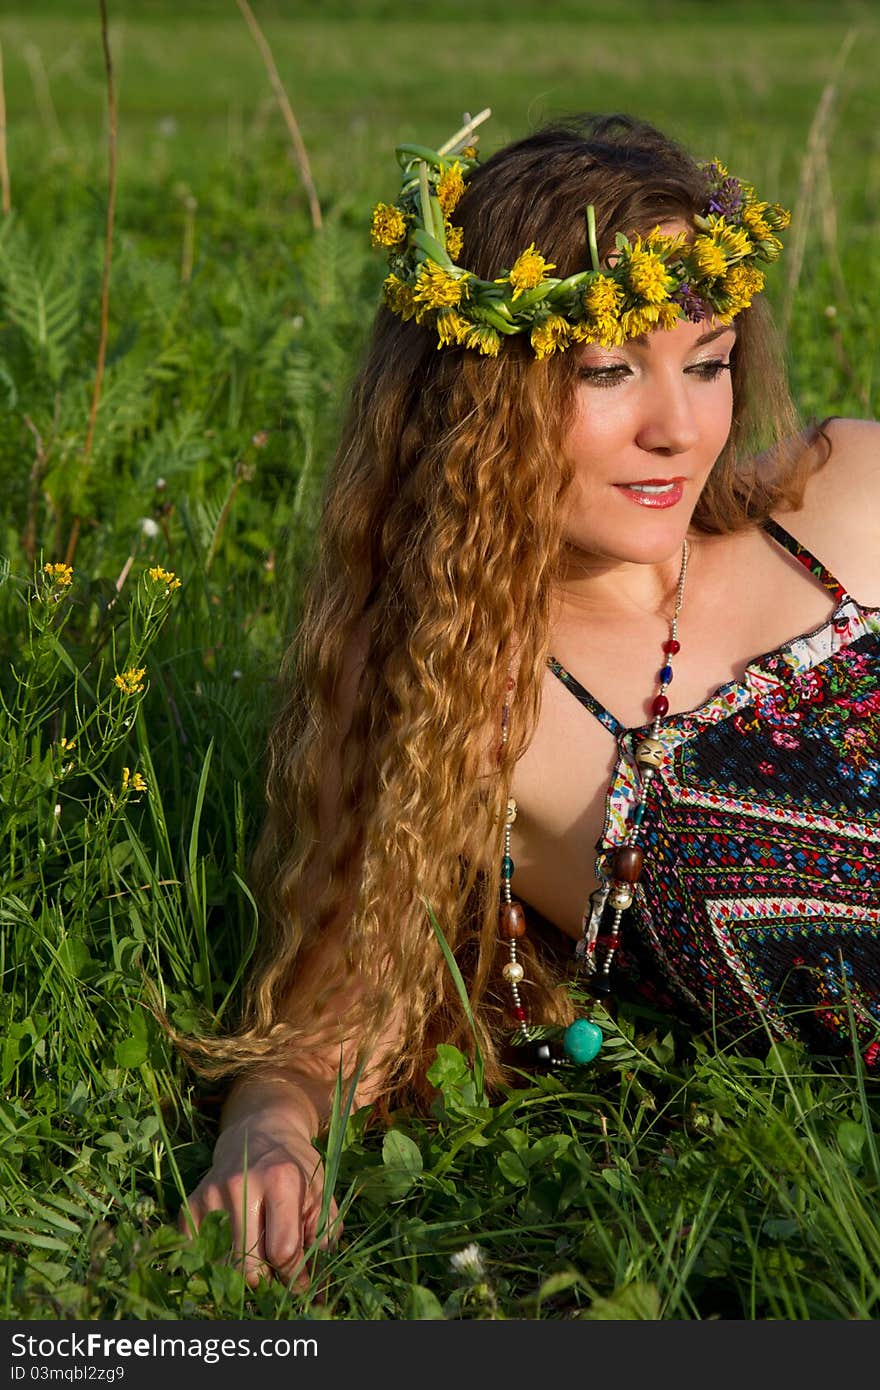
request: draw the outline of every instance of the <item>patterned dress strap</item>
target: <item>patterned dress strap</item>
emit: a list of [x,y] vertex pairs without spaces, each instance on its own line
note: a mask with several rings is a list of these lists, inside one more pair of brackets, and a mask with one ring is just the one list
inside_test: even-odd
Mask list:
[[763,524],[765,530],[799,561],[825,588],[831,592],[839,606],[850,597],[848,592],[826,566],[820,561],[800,542],[772,518],[768,517]]
[[625,727],[570,673],[554,657],[549,656],[547,660],[548,668],[575,696],[580,703],[591,713],[617,738],[626,731]]

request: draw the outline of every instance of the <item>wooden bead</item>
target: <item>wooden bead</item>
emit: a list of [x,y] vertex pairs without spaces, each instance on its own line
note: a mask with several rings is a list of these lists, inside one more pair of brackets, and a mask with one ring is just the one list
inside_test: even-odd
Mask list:
[[515,902],[502,903],[499,912],[499,932],[503,939],[514,940],[521,938],[525,933],[526,929],[525,913],[521,903]]
[[637,846],[625,846],[617,849],[612,862],[612,877],[619,882],[632,884],[639,881],[643,866],[643,850]]
[[664,747],[660,741],[652,738],[645,738],[639,744],[636,750],[636,761],[641,766],[660,767],[664,762]]

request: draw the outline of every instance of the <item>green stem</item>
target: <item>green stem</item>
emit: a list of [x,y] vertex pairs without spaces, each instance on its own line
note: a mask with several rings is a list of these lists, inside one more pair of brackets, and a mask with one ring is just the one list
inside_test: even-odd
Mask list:
[[597,241],[595,210],[594,205],[588,204],[586,210],[588,240],[592,267],[594,271],[599,272],[600,268]]

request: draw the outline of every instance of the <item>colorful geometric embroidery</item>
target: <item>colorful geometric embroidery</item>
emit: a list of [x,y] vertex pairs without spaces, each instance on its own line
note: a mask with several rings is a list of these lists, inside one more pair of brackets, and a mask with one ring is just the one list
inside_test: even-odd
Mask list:
[[[658,736],[667,756],[650,785],[642,828],[646,867],[624,921],[624,944],[618,956],[618,984],[658,1001],[676,1004],[736,1037],[799,1036],[823,1052],[851,1048],[848,1002],[867,1063],[880,1065],[880,707],[880,609],[863,607],[853,600],[829,571],[775,521],[765,526],[835,597],[838,607],[830,620],[750,663],[742,679],[725,683],[699,708],[663,719]],[[597,846],[596,876],[607,880],[614,848],[622,842],[640,781],[633,751],[649,726],[628,731],[552,658],[549,667],[618,739],[619,756],[606,799],[604,828]]]

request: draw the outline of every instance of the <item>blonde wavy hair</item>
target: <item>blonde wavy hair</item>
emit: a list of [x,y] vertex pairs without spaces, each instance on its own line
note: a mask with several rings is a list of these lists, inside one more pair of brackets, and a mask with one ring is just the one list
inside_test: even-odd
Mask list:
[[[285,1064],[345,1040],[349,1058],[373,1048],[393,1015],[405,1040],[387,1060],[386,1094],[430,1095],[425,1073],[439,1040],[482,1053],[490,1087],[506,1079],[499,1039],[508,1028],[497,925],[504,814],[514,767],[536,729],[551,635],[551,606],[563,556],[562,505],[572,472],[562,447],[574,405],[575,351],[537,362],[524,342],[509,339],[496,360],[454,346],[438,352],[430,331],[380,308],[328,481],[314,564],[283,675],[284,698],[269,742],[268,815],[253,867],[263,911],[260,947],[235,1034],[181,1044],[196,1068],[209,1076]],[[470,268],[486,279],[499,274],[533,241],[563,277],[589,265],[584,207],[595,204],[600,255],[613,251],[615,231],[644,232],[661,222],[691,218],[706,202],[704,176],[685,150],[644,122],[616,116],[577,118],[507,146],[476,170],[456,211]],[[796,418],[767,309],[760,298],[739,316],[732,372],[734,407],[731,434],[698,502],[692,525],[706,533],[730,533],[760,521],[778,506],[797,509],[814,456]],[[522,950],[532,1018],[567,1022],[572,1008],[547,942],[533,932]],[[474,1034],[435,935],[429,906],[467,983]],[[340,773],[331,826],[319,824],[319,794],[335,762]],[[498,737],[513,654],[518,672],[506,744]],[[320,987],[294,988],[299,974],[323,947]],[[336,990],[346,991],[345,1023],[327,1023],[326,1004]],[[351,718],[339,751],[340,691],[352,684]]]

